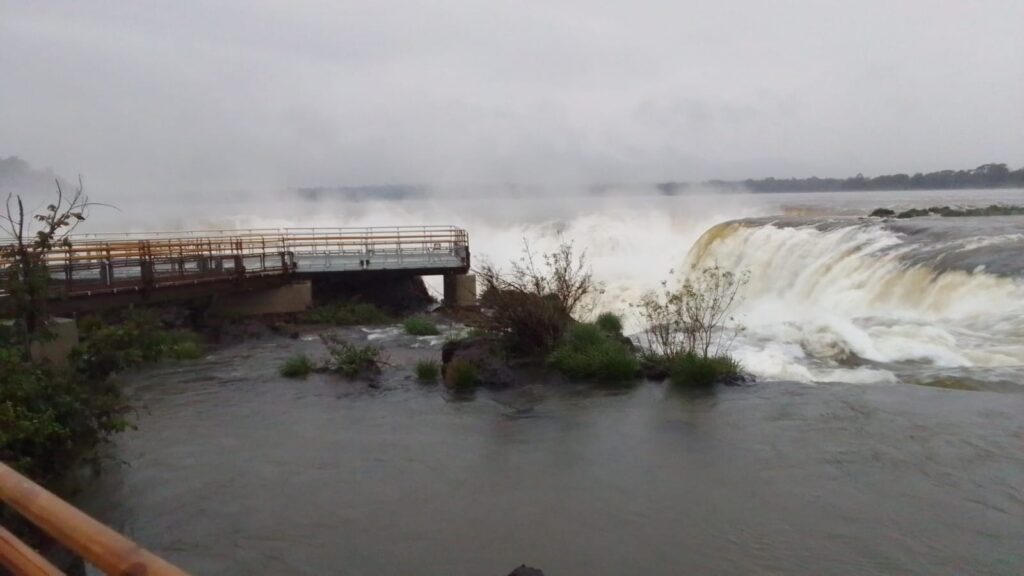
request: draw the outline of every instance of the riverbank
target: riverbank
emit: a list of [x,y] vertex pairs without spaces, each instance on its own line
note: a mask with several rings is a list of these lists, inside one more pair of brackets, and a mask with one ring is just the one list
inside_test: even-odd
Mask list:
[[567,383],[538,383],[501,391],[481,389],[469,397],[418,382],[405,363],[438,354],[442,342],[403,334],[398,324],[373,329],[345,328],[340,332],[380,344],[397,361],[385,367],[375,387],[325,374],[292,381],[276,375],[281,360],[300,350],[314,351],[322,345],[312,333],[297,338],[267,337],[220,349],[195,362],[166,364],[122,375],[130,394],[146,408],[137,430],[118,436],[112,454],[129,465],[109,468],[77,501],[93,514],[193,573],[402,573],[491,574],[525,562],[549,574],[816,573],[1010,574],[1022,568],[1016,544],[1024,538],[1024,501],[1016,482],[1024,473],[1020,451],[1024,396],[900,386],[803,385],[778,382],[684,393],[668,385],[647,382],[621,391]]

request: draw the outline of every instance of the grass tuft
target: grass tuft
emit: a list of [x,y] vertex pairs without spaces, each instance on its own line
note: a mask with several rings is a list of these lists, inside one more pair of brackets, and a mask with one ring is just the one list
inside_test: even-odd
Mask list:
[[416,336],[431,336],[441,334],[435,323],[429,318],[421,316],[413,316],[405,320],[403,324],[406,333]]
[[696,386],[701,387],[710,386],[722,378],[737,375],[741,372],[741,366],[736,360],[729,356],[713,356],[705,358],[696,354],[689,353],[667,360],[669,374],[673,384],[684,386]]
[[303,378],[313,371],[314,366],[312,362],[306,354],[301,353],[290,357],[286,361],[279,369],[279,373],[282,377],[291,378]]
[[454,360],[448,365],[445,377],[445,381],[448,386],[456,390],[468,390],[474,388],[481,383],[476,366],[468,362],[460,360]]
[[432,360],[422,360],[416,363],[415,370],[417,379],[423,382],[432,382],[436,381],[439,373],[439,366],[437,362]]
[[354,378],[359,376],[378,373],[383,362],[381,349],[373,345],[361,346],[342,341],[333,344],[328,348],[331,356],[329,364],[330,370],[350,378]]
[[632,380],[638,373],[639,363],[632,352],[614,335],[608,333],[594,324],[578,324],[569,328],[561,341],[548,358],[549,365],[570,378],[603,382],[622,382]]

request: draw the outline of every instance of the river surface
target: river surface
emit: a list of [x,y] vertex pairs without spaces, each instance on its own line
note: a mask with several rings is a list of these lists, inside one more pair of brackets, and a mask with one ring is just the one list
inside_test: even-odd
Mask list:
[[[451,204],[457,223],[468,224],[476,252],[501,261],[515,254],[522,235],[549,243],[564,235],[587,247],[611,308],[629,301],[675,271],[712,263],[752,273],[739,311],[747,328],[733,350],[759,378],[757,384],[688,395],[649,381],[623,391],[550,384],[460,398],[413,380],[410,367],[416,358],[437,357],[441,339],[403,337],[398,330],[347,330],[344,335],[384,345],[393,360],[376,387],[323,375],[297,381],[276,376],[280,361],[298,350],[324,353],[314,333],[297,340],[271,336],[213,352],[201,362],[165,365],[121,376],[141,406],[137,430],[119,436],[111,452],[126,465],[110,467],[77,501],[84,508],[168,559],[197,574],[503,575],[522,562],[559,575],[796,574],[1021,574],[1024,562],[1024,217],[891,221],[858,219],[871,208],[1023,202],[1024,191],[741,196],[707,198],[600,199],[577,206],[562,200],[522,199],[497,215],[464,199]],[[364,206],[342,223],[372,224],[387,207]],[[244,223],[283,225],[272,216],[249,215]]]

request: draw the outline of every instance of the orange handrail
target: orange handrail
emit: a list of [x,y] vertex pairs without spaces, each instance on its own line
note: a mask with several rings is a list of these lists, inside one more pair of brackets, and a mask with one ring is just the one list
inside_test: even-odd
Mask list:
[[[297,272],[320,271],[321,266],[345,266],[346,257],[353,268],[370,269],[368,254],[381,270],[406,261],[416,262],[417,257],[429,259],[444,255],[450,256],[447,266],[454,267],[453,262],[469,267],[468,235],[465,230],[450,226],[424,226],[420,227],[353,228],[304,228],[272,230],[227,230],[211,232],[206,237],[197,232],[110,235],[72,236],[70,245],[57,247],[43,256],[51,281],[51,297],[58,298],[132,290],[143,292],[155,289],[216,281],[234,282],[240,279],[270,276],[286,276]],[[8,246],[0,245],[0,271],[13,264]],[[4,282],[0,278],[0,299],[7,293]]]
[[13,574],[20,576],[61,576],[63,573],[37,552],[25,544],[5,528],[0,527],[0,564]]
[[[0,499],[32,523],[89,563],[108,575],[187,576],[185,572],[153,554],[127,538],[92,518],[4,464],[0,462]],[[10,542],[0,544],[0,555],[4,560],[4,565],[18,574],[59,574],[59,572],[47,572],[45,564],[35,571],[29,571],[33,557],[27,553],[23,543],[20,547]]]

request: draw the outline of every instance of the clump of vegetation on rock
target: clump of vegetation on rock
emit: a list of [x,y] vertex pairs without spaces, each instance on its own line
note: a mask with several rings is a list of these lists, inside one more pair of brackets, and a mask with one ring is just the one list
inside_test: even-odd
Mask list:
[[730,313],[739,300],[740,289],[749,281],[748,274],[737,274],[715,265],[695,271],[677,288],[670,290],[664,282],[661,293],[648,293],[637,306],[645,325],[639,339],[642,362],[647,373],[652,376],[670,376],[674,383],[682,385],[707,385],[737,376],[740,372],[740,366],[728,353],[734,338],[743,328]]
[[[871,213],[871,216],[894,216],[900,219],[906,219],[934,215],[945,217],[972,217],[995,216],[1007,216],[1024,215],[1024,206],[1008,205],[998,205],[994,204],[986,207],[976,208],[955,208],[948,206],[934,206],[927,208],[912,208],[898,213],[880,208]],[[878,214],[883,211],[887,214]]]
[[390,320],[389,315],[372,303],[352,301],[337,303],[327,304],[316,307],[302,314],[301,320],[308,323],[341,326],[384,324]]
[[[621,328],[606,321],[602,324],[578,324],[569,328],[560,343],[548,357],[548,364],[570,378],[603,382],[625,382],[635,378],[639,370],[639,364],[632,350],[625,345],[621,337]],[[619,328],[613,330],[607,328]]]
[[445,381],[446,385],[456,390],[469,390],[474,388],[481,383],[478,371],[475,365],[469,362],[461,360],[455,360],[447,366],[445,373]]
[[435,323],[429,318],[421,316],[413,316],[406,319],[403,324],[404,329],[407,334],[418,336],[431,336],[441,334]]
[[422,382],[432,382],[436,381],[440,370],[438,363],[432,360],[420,360],[415,367],[415,372],[418,380]]
[[623,323],[621,318],[615,314],[610,312],[606,312],[601,314],[596,318],[595,323],[600,329],[608,333],[622,335]]
[[666,369],[671,380],[674,384],[686,386],[709,386],[718,381],[724,381],[738,376],[741,372],[741,368],[738,362],[728,355],[722,355],[706,357],[691,353],[686,353],[668,359]]
[[181,360],[196,359],[202,356],[204,347],[200,336],[188,330],[165,330],[156,315],[148,311],[132,311],[121,322],[106,324],[94,317],[88,317],[79,322],[81,344],[72,352],[72,360],[78,371],[90,377],[101,378],[145,363],[156,362],[167,359]]
[[303,353],[299,353],[288,358],[279,369],[279,373],[282,377],[291,378],[304,378],[313,371],[314,367],[313,363],[307,355]]
[[321,335],[322,339],[328,347],[329,357],[326,367],[327,370],[350,378],[367,377],[375,376],[380,373],[382,366],[385,362],[382,350],[378,347],[371,345],[358,345],[329,336]]

